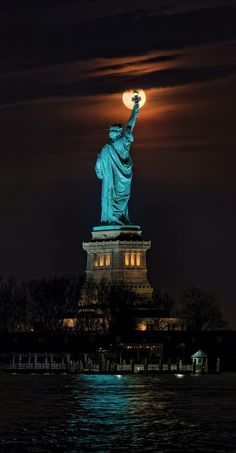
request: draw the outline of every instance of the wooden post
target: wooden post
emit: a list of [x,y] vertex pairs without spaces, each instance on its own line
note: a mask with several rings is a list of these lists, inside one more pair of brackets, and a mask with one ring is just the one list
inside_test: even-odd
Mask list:
[[145,357],[144,366],[144,373],[147,374],[148,370],[148,361],[147,357]]
[[134,374],[134,359],[132,359],[131,362],[131,373]]
[[178,357],[177,360],[177,365],[176,363],[177,367],[176,368],[178,374],[179,370],[179,365],[180,361]]

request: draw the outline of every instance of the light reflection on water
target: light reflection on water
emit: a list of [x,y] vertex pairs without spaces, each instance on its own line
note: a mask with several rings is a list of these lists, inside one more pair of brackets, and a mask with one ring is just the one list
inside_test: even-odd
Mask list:
[[232,373],[219,376],[185,376],[180,379],[176,376],[122,376],[108,375],[40,376],[0,375],[0,452],[72,452],[146,451],[159,452],[222,452],[229,451],[236,452],[236,377]]

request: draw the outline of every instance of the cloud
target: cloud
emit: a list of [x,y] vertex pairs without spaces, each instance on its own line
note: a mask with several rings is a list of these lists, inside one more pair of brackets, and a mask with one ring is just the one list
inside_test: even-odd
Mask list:
[[22,68],[42,67],[49,64],[58,64],[86,60],[93,58],[112,58],[127,55],[140,55],[149,51],[179,49],[197,45],[228,40],[236,39],[236,29],[235,25],[236,7],[232,6],[219,7],[166,15],[153,15],[147,10],[132,11],[124,14],[119,14],[108,17],[104,17],[79,23],[72,15],[69,20],[64,20],[51,10],[47,10],[49,15],[41,14],[36,7],[15,16],[2,15],[1,22],[0,42],[2,46],[1,51],[1,72]]
[[100,75],[91,77],[78,75],[77,78],[72,75],[59,80],[55,84],[55,79],[48,77],[48,73],[39,80],[37,73],[34,78],[31,73],[29,77],[25,74],[15,77],[9,77],[2,81],[2,88],[0,91],[0,104],[15,103],[25,101],[32,99],[36,100],[41,98],[76,97],[87,97],[112,94],[124,91],[132,86],[141,87],[148,90],[152,88],[163,88],[187,85],[197,83],[202,83],[214,80],[224,79],[236,74],[236,65],[224,65],[226,66],[182,67],[176,67],[148,72],[116,73],[106,76]]
[[[109,78],[97,77],[95,81],[93,78],[91,84],[89,79],[83,82],[82,91],[79,85],[77,88],[81,95],[102,94],[110,94],[127,89],[131,86],[140,86],[146,89],[170,87],[206,82],[212,80],[223,79],[236,74],[236,65],[227,65],[229,66],[182,68],[175,68],[152,72],[147,74],[117,75],[110,76]],[[72,91],[76,92],[76,88]]]
[[184,57],[184,54],[177,54],[173,55],[163,55],[157,56],[150,58],[147,57],[140,60],[137,58],[135,61],[117,64],[102,66],[93,69],[91,72],[96,71],[94,72],[107,71],[113,70],[116,71],[122,69],[126,69],[130,67],[137,65],[135,64],[143,65],[141,64],[162,63],[171,62],[176,60],[180,57]]

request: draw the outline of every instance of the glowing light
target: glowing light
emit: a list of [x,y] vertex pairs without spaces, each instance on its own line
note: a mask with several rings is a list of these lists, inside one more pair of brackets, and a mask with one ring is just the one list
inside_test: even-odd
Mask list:
[[136,266],[139,267],[140,267],[141,261],[141,254],[142,253],[138,252],[136,254]]
[[105,264],[107,267],[110,266],[110,255],[108,252],[105,256]]
[[98,258],[96,253],[94,256],[94,267],[98,267]]
[[127,251],[125,254],[125,266],[129,266],[129,254]]
[[183,378],[185,376],[182,374],[176,374],[175,376],[178,378]]
[[131,266],[134,266],[135,264],[135,253],[133,252],[131,252]]
[[146,331],[147,329],[147,324],[144,322],[142,321],[138,323],[137,326],[137,330],[140,331]]
[[104,254],[101,254],[100,256],[99,263],[100,267],[103,267],[104,265]]
[[76,324],[76,319],[74,318],[65,318],[63,321],[63,325],[68,328],[75,328]]
[[146,95],[144,91],[140,89],[137,90],[132,90],[126,91],[124,92],[122,97],[124,105],[128,108],[131,109],[133,109],[134,103],[132,100],[132,99],[135,95],[137,92],[137,96],[141,97],[139,104],[140,109],[145,103],[146,101]]

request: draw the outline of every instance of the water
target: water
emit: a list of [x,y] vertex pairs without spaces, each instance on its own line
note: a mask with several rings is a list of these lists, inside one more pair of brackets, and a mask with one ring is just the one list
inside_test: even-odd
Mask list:
[[48,375],[0,375],[0,453],[25,452],[77,452],[160,452],[236,452],[236,374],[224,374],[223,375],[193,376],[129,376],[83,375],[64,376]]

